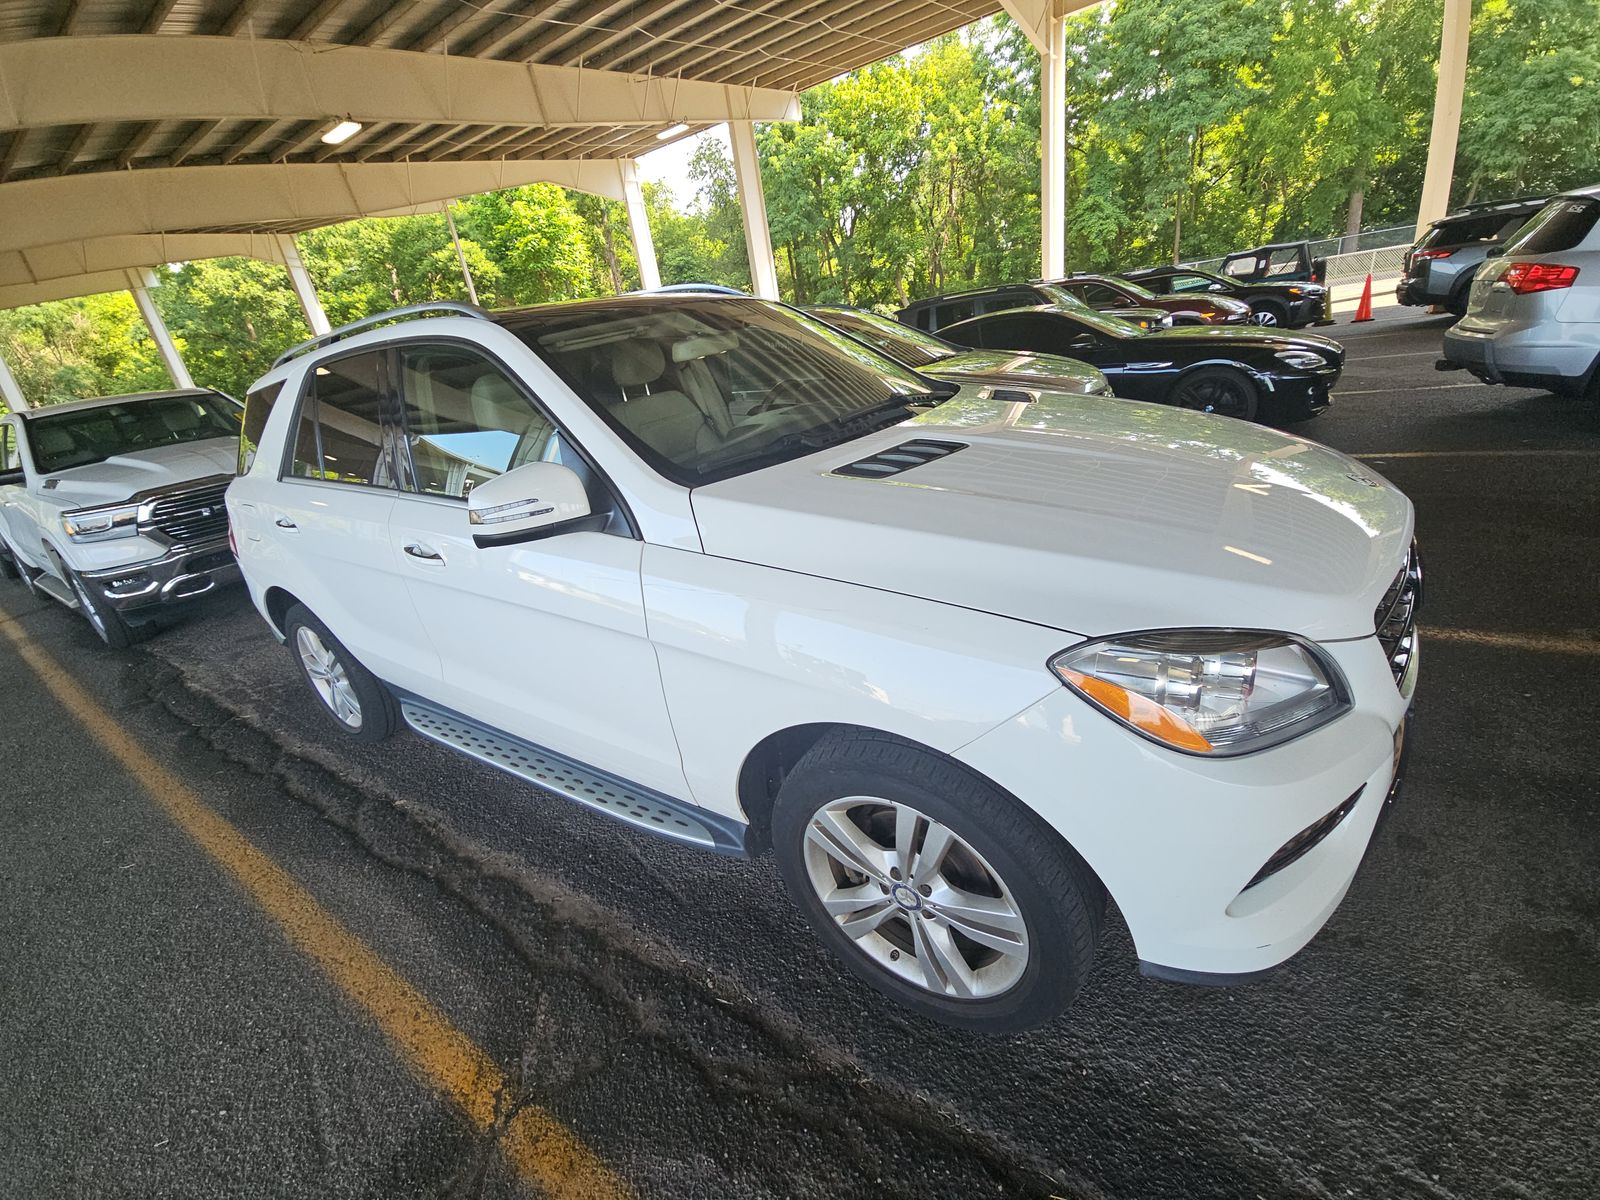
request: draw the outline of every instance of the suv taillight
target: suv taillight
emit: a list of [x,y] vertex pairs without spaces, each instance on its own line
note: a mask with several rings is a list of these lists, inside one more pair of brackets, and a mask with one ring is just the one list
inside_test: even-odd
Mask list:
[[1500,279],[1515,293],[1524,294],[1570,288],[1579,274],[1577,267],[1544,263],[1514,262],[1507,266]]
[[1413,260],[1427,260],[1448,258],[1453,252],[1454,248],[1445,248],[1441,249],[1426,249],[1413,251]]

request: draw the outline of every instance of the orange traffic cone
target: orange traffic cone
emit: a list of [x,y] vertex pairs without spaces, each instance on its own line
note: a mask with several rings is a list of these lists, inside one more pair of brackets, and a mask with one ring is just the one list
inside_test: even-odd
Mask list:
[[1362,294],[1355,314],[1353,318],[1353,323],[1368,322],[1373,320],[1372,307],[1372,276],[1369,272],[1366,277]]

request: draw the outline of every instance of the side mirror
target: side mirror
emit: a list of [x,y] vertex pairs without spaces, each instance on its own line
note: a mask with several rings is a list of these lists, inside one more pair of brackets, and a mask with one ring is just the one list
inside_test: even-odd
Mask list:
[[1502,257],[1505,252],[1505,245],[1499,244],[1488,248],[1485,253],[1487,258]]
[[532,462],[475,485],[467,499],[468,520],[476,546],[483,548],[515,544],[587,528],[594,525],[587,494],[580,477],[570,468],[556,463]]

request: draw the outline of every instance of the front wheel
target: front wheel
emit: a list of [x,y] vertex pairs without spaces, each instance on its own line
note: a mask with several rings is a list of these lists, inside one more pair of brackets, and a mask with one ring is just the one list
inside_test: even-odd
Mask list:
[[1243,420],[1254,420],[1258,412],[1259,398],[1255,382],[1239,371],[1225,367],[1205,367],[1181,377],[1173,388],[1169,401],[1176,406]]
[[110,603],[96,593],[95,589],[74,571],[67,570],[68,579],[78,600],[81,611],[100,640],[111,649],[121,650],[130,647],[136,639],[136,632],[123,618]]
[[1279,327],[1287,324],[1287,311],[1279,305],[1269,302],[1264,302],[1254,307],[1251,316],[1251,320],[1255,325],[1265,327]]
[[945,1024],[985,1032],[1010,1032],[1040,1026],[1067,1008],[1090,970],[1099,938],[1106,896],[1092,872],[1053,830],[999,789],[948,761],[892,738],[860,730],[826,735],[796,766],[780,788],[773,815],[774,851],[786,887],[823,942],[858,976],[894,1000]]

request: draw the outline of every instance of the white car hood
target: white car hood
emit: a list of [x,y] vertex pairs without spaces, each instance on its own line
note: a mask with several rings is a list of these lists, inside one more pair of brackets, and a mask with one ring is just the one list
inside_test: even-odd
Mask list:
[[[698,488],[691,497],[706,553],[923,597],[1086,635],[1175,627],[1231,627],[1285,631],[1320,640],[1371,636],[1375,606],[1404,562],[1414,519],[1410,501],[1372,469],[1324,446],[1256,425],[1162,406],[1059,395],[1028,405],[961,396],[912,421],[807,457]],[[853,478],[834,470],[919,437],[959,444],[962,450],[885,478]]]
[[57,472],[41,481],[43,497],[69,508],[120,502],[139,493],[220,474],[235,474],[238,453],[237,442],[234,438],[218,438],[161,447],[115,456],[99,462]]

